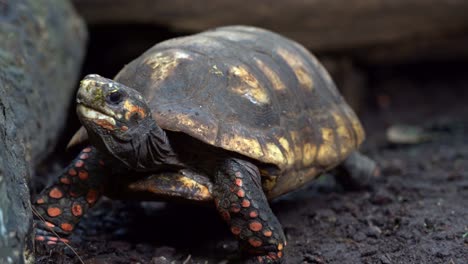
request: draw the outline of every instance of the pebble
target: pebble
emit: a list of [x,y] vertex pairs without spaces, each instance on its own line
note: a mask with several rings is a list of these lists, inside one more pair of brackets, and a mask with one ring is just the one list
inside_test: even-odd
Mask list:
[[151,261],[151,264],[169,264],[170,262],[169,260],[162,256],[158,257],[153,257]]
[[382,264],[392,264],[391,258],[386,254],[382,255],[381,256],[380,254],[379,259]]
[[308,263],[321,264],[326,262],[320,256],[316,256],[310,253],[306,253],[303,257],[303,263]]

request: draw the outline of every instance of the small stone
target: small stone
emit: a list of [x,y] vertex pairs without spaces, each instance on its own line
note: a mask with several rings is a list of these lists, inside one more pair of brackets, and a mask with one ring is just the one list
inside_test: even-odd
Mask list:
[[382,264],[391,264],[392,262],[390,257],[386,254],[379,256],[379,259]]
[[393,195],[385,189],[381,188],[383,189],[378,189],[370,198],[370,202],[376,205],[384,205],[392,203],[394,199],[393,200]]
[[131,244],[127,242],[123,241],[112,241],[108,243],[108,247],[111,248],[115,248],[117,250],[127,251],[131,249]]
[[154,250],[154,255],[157,256],[169,257],[173,256],[176,252],[176,249],[171,247],[165,246],[161,246],[163,247],[159,247]]
[[415,126],[407,125],[393,125],[387,129],[386,135],[388,142],[395,144],[417,144],[431,140],[432,136],[423,129],[423,128]]
[[325,263],[325,262],[322,257],[318,256],[316,256],[310,253],[306,253],[303,257],[303,261],[306,263],[310,263],[319,264]]
[[168,259],[162,256],[158,257],[153,257],[151,261],[151,264],[168,264],[171,262]]
[[357,242],[360,242],[366,239],[366,235],[362,232],[358,232],[360,231],[357,232],[352,235],[353,240]]
[[367,248],[361,252],[361,257],[367,257],[375,255],[377,253],[377,249],[375,248]]
[[366,231],[366,235],[369,237],[377,238],[381,235],[382,231],[379,227],[374,225],[370,225]]
[[445,258],[450,256],[450,253],[444,250],[440,250],[436,252],[435,255],[438,258]]
[[147,244],[137,244],[135,248],[138,253],[143,253],[141,254],[149,252],[153,250],[153,247],[151,245]]

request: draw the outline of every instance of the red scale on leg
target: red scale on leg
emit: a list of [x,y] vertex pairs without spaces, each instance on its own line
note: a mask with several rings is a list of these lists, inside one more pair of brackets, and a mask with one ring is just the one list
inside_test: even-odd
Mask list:
[[73,168],[71,168],[68,170],[68,174],[71,176],[76,176],[77,175],[77,171]]
[[241,232],[241,228],[237,226],[233,225],[231,227],[231,231],[234,235],[238,236]]
[[78,203],[74,202],[76,203],[73,203],[71,210],[73,215],[77,217],[82,216],[83,212],[83,210],[82,206]]
[[88,172],[85,170],[81,170],[78,175],[78,177],[82,180],[87,180],[89,176]]
[[60,178],[60,182],[67,185],[71,184],[71,179],[67,176],[63,176]]
[[248,241],[251,246],[257,248],[255,247],[259,247],[263,244],[261,240],[255,237],[252,237],[248,239]]
[[252,231],[256,232],[262,230],[263,227],[261,223],[257,221],[253,221],[249,223],[249,229]]
[[51,217],[56,217],[62,214],[62,210],[60,208],[56,207],[49,207],[47,210],[47,214]]
[[98,192],[96,190],[90,189],[87,194],[86,197],[86,201],[91,205],[93,205],[97,200],[98,196]]
[[230,208],[230,211],[234,213],[239,213],[241,209],[239,205],[237,204],[232,204]]
[[236,178],[235,180],[235,184],[240,187],[242,187],[243,183],[242,179]]
[[71,232],[73,229],[73,225],[69,223],[62,223],[60,226],[62,230],[66,231],[67,232]]
[[249,200],[245,199],[243,199],[241,203],[241,206],[245,208],[251,207],[250,206],[251,204]]
[[59,199],[63,197],[63,193],[62,192],[58,187],[54,187],[54,189],[53,187],[49,193],[49,197],[56,199]]
[[249,215],[251,218],[255,218],[259,215],[258,214],[257,210],[253,210],[251,211],[250,211]]
[[84,166],[84,161],[80,160],[79,160],[75,162],[75,167],[80,168]]
[[272,231],[270,230],[265,230],[263,233],[264,236],[267,237],[271,237],[272,235]]
[[224,210],[223,210],[220,212],[223,219],[224,220],[227,222],[229,222],[231,218],[229,212]]
[[92,148],[91,147],[87,147],[83,149],[82,152],[86,153],[90,153],[92,150]]

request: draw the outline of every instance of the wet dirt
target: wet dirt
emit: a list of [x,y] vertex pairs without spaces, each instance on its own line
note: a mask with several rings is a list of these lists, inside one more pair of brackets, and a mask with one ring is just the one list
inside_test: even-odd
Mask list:
[[[466,75],[467,63],[456,65],[451,63],[429,66],[422,64],[399,67],[367,68],[369,89],[368,102],[361,114],[368,136],[362,150],[380,164],[383,175],[369,188],[356,191],[346,191],[330,177],[323,176],[313,183],[272,203],[272,207],[283,226],[288,242],[285,252],[287,263],[433,263],[456,264],[468,263],[468,79]],[[71,244],[76,253],[68,249],[38,246],[37,263],[79,263],[78,255],[86,263],[229,263],[237,261],[237,244],[213,208],[171,203],[110,201],[105,199],[97,205],[78,227]],[[401,145],[389,144],[385,138],[387,126],[403,123],[421,127],[431,135],[430,140],[421,144]]]

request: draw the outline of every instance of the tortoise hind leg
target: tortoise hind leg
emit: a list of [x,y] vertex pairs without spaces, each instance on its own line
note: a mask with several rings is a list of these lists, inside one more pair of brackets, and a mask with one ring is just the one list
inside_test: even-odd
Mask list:
[[353,190],[361,188],[370,186],[374,180],[380,176],[380,170],[378,166],[375,161],[357,151],[354,151],[349,155],[347,159],[342,162],[336,169],[334,173],[336,179],[345,189],[349,190]]
[[242,252],[250,263],[281,263],[283,255],[283,248],[286,243],[282,228],[279,222],[271,210],[261,186],[261,181],[259,172],[257,167],[249,162],[242,160],[231,158],[224,161],[215,176],[215,182],[213,195],[215,199],[216,206],[223,219],[229,224],[231,232],[235,235],[239,242]]

